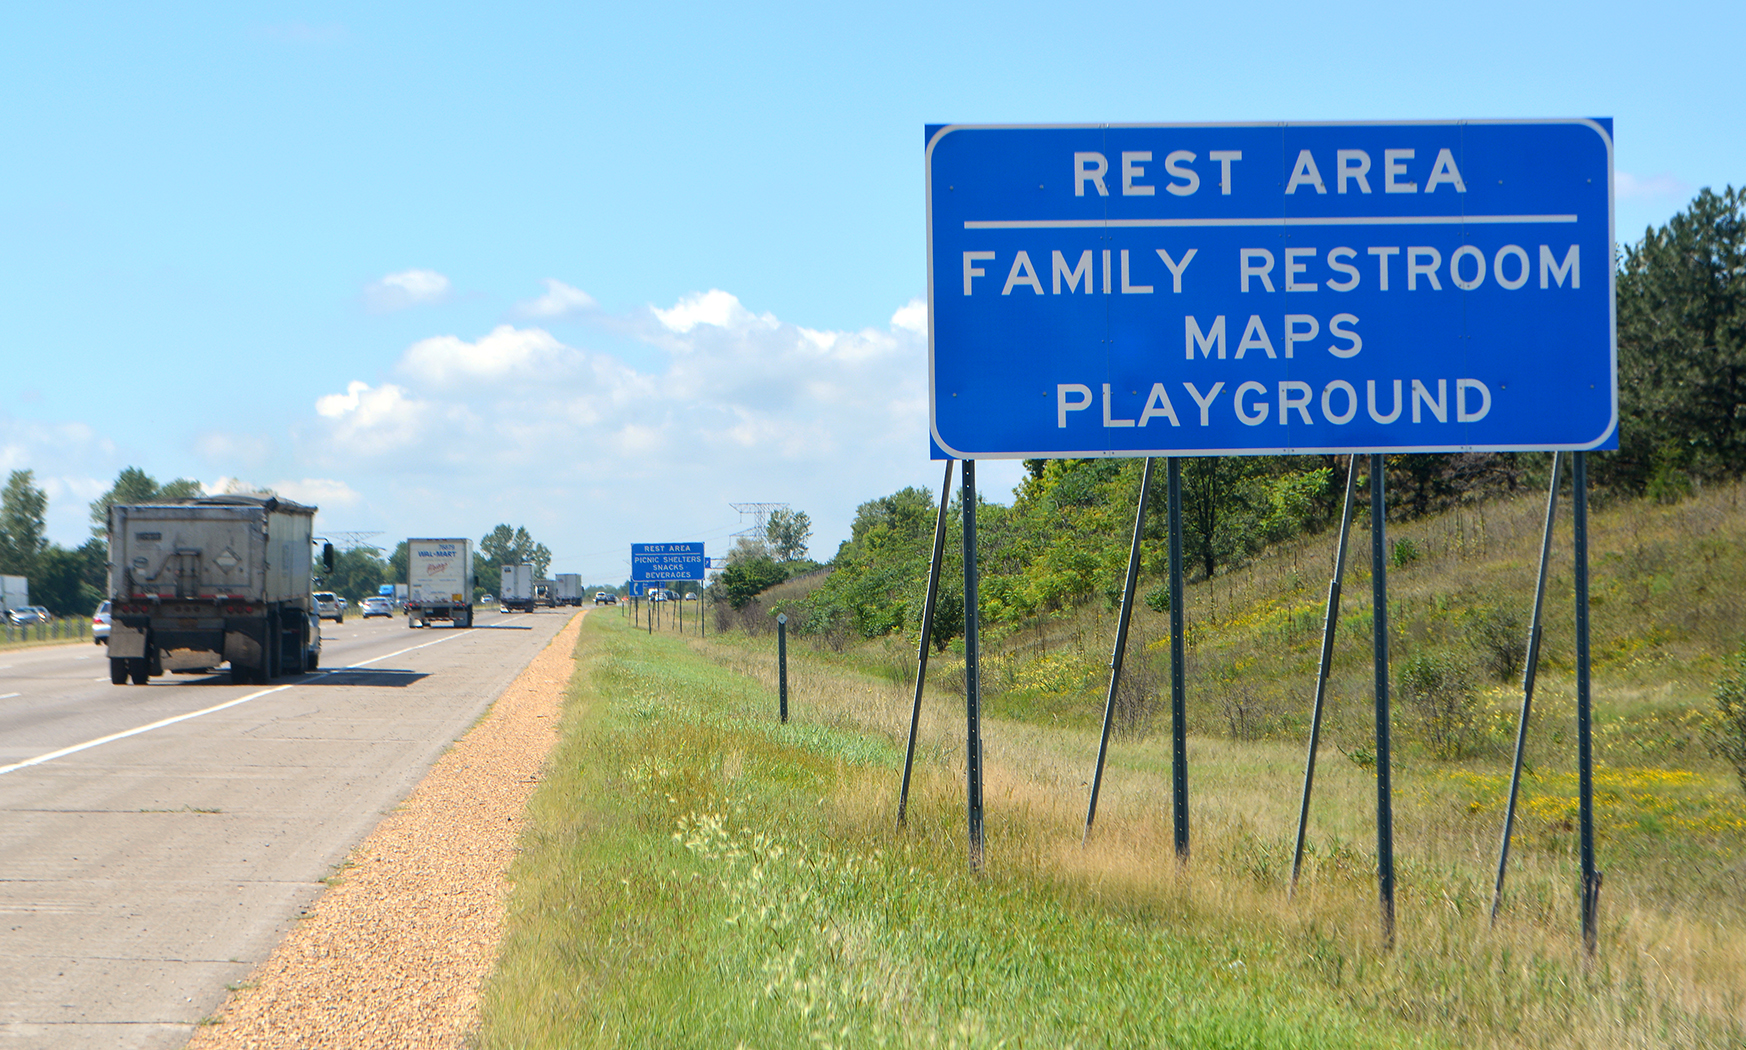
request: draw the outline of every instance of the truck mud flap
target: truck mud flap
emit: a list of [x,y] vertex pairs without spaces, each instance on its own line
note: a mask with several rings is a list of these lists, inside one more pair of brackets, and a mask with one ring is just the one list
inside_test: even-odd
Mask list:
[[112,624],[109,647],[109,654],[112,659],[143,658],[146,654],[146,632],[144,628],[129,627],[118,624]]
[[261,667],[263,662],[262,644],[256,639],[242,632],[227,630],[224,635],[223,659],[229,661],[233,668],[254,668]]

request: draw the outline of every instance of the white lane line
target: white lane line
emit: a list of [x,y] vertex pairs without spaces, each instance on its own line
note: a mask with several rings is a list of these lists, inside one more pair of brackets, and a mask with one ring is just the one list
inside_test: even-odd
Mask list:
[[17,770],[40,764],[107,743],[130,737],[243,704],[267,695],[291,688],[292,683],[260,691],[208,708],[164,719],[142,726],[108,735],[41,755],[16,763],[0,767],[0,775],[8,774]]
[[0,700],[13,698],[21,696],[23,694],[16,692],[5,694],[0,694]]
[[[208,708],[160,720],[146,725],[100,737],[5,766],[0,766],[0,775],[5,775],[18,770],[44,763],[91,748],[144,733],[240,705],[268,695],[292,688],[305,682],[287,684],[258,691]],[[457,634],[379,656],[350,666],[359,667],[406,653],[450,641],[463,635]],[[318,672],[316,678],[343,671],[350,668],[336,668]],[[102,682],[109,679],[95,679]]]

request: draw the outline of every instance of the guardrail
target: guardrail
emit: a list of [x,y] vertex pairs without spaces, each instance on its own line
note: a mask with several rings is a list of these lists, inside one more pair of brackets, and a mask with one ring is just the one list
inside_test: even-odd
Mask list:
[[0,620],[0,644],[18,644],[36,641],[87,639],[91,633],[91,620],[87,617],[72,617],[25,625],[13,625]]

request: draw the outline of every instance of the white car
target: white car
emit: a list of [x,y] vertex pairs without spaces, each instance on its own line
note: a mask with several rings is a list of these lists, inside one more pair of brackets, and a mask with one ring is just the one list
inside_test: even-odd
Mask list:
[[379,596],[373,596],[364,598],[362,608],[362,617],[366,619],[376,616],[387,618],[393,618],[393,604],[390,598]]
[[344,608],[335,592],[314,592],[313,597],[316,604],[317,619],[331,619],[338,623],[343,623],[344,617]]

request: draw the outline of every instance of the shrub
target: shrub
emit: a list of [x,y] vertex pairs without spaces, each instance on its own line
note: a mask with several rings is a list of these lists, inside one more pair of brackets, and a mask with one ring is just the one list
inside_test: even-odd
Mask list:
[[1726,760],[1733,766],[1742,788],[1746,792],[1746,648],[1742,648],[1729,662],[1717,684],[1715,695],[1716,707],[1705,725],[1705,735],[1712,755]]
[[1479,653],[1492,675],[1499,681],[1509,681],[1519,675],[1523,668],[1528,645],[1526,630],[1519,615],[1512,610],[1499,608],[1478,608],[1471,614],[1468,639]]
[[1448,653],[1432,652],[1414,656],[1403,665],[1397,680],[1397,691],[1402,703],[1411,717],[1410,728],[1429,753],[1437,758],[1447,760],[1467,757],[1477,752],[1482,742],[1480,707],[1469,675],[1461,662]]

